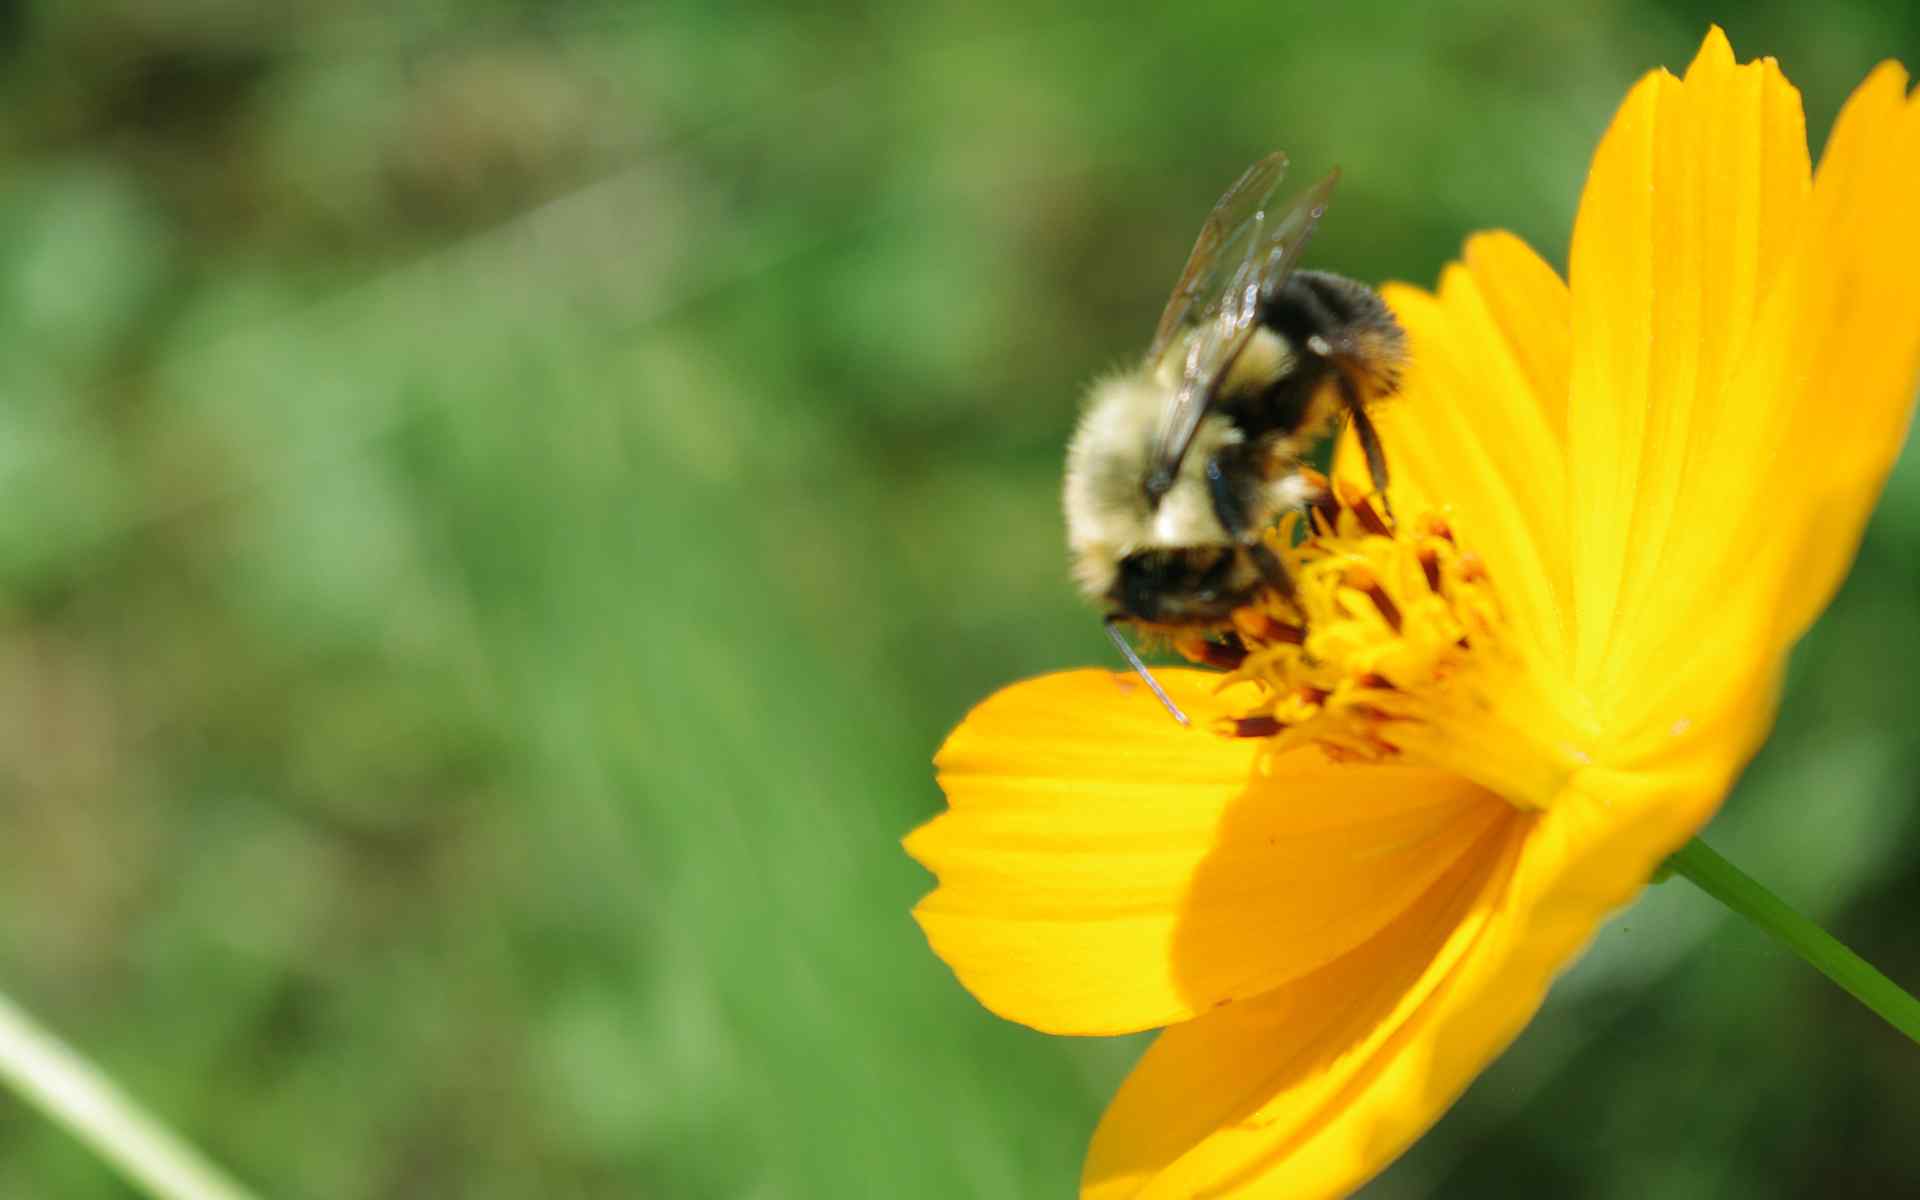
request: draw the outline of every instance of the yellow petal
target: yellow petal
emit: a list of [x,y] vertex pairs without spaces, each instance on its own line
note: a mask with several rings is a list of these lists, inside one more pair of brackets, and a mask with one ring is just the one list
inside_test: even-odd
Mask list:
[[1527,380],[1527,390],[1549,435],[1557,445],[1564,442],[1571,349],[1571,300],[1566,284],[1550,266],[1519,238],[1502,230],[1474,235],[1464,246],[1464,260],[1485,301],[1506,353],[1515,359]]
[[1777,501],[1805,519],[1785,540],[1780,624],[1785,637],[1797,636],[1827,603],[1851,562],[1866,520],[1906,437],[1920,365],[1920,225],[1913,217],[1920,192],[1920,98],[1907,96],[1907,74],[1895,63],[1886,63],[1871,74],[1842,109],[1816,177],[1811,217],[1794,257],[1792,290],[1785,287],[1764,318],[1762,337],[1797,342],[1805,366],[1787,377],[1794,422],[1786,437],[1783,467],[1792,486]]
[[1083,1194],[1093,1200],[1206,1196],[1307,1198],[1344,1195],[1364,1183],[1434,1122],[1536,1012],[1553,977],[1586,945],[1601,920],[1637,895],[1656,866],[1708,817],[1744,756],[1730,750],[1752,742],[1750,722],[1767,720],[1764,703],[1758,712],[1729,710],[1718,728],[1703,723],[1627,770],[1593,769],[1548,813],[1509,814],[1392,924],[1347,956],[1264,996],[1205,1015],[1164,1032],[1128,1079],[1097,1131],[1084,1173]]
[[[940,886],[915,911],[933,947],[984,1005],[1002,1015],[1047,1031],[1086,1034],[1128,1032],[1167,1024],[1270,989],[1343,955],[1391,922],[1512,810],[1480,789],[1428,771],[1333,766],[1314,748],[1256,767],[1257,743],[1175,725],[1132,676],[1085,670],[1045,677],[1004,690],[973,711],[936,759],[951,809],[908,838],[907,850],[939,876]],[[1158,676],[1199,726],[1221,703],[1209,695],[1219,676],[1169,669]]]
[[[1492,232],[1469,239],[1463,263],[1447,267],[1437,296],[1403,284],[1382,289],[1407,333],[1411,357],[1400,395],[1379,408],[1378,422],[1388,454],[1396,510],[1410,515],[1430,510],[1445,515],[1466,544],[1484,557],[1508,604],[1518,639],[1552,672],[1564,666],[1566,651],[1565,595],[1569,587],[1563,435],[1569,331],[1567,291],[1547,265],[1513,235]],[[1351,435],[1343,443],[1335,473],[1364,480]]]
[[1722,33],[1712,31],[1683,82],[1656,71],[1631,91],[1597,150],[1575,228],[1570,276],[1575,334],[1568,419],[1575,628],[1573,682],[1601,706],[1635,703],[1635,685],[1658,667],[1677,627],[1699,631],[1721,614],[1716,599],[1729,582],[1712,574],[1722,563],[1709,544],[1724,544],[1739,526],[1728,518],[1750,511],[1769,460],[1754,453],[1776,441],[1785,423],[1776,386],[1757,392],[1734,384],[1756,350],[1756,314],[1775,285],[1806,206],[1809,175],[1799,97],[1770,60],[1736,66]]
[[[1305,1198],[1343,1194],[1369,1176],[1419,1130],[1385,1135],[1375,1151],[1303,1157],[1310,1144],[1344,1128],[1372,1141],[1394,1108],[1418,1108],[1418,1095],[1375,1096],[1366,1084],[1409,1048],[1423,1056],[1436,1049],[1414,1025],[1428,1023],[1435,1000],[1485,934],[1505,891],[1529,819],[1515,815],[1432,886],[1416,905],[1353,954],[1289,986],[1170,1029],[1160,1036],[1126,1081],[1096,1131],[1083,1175],[1083,1196],[1089,1199],[1261,1196]],[[1437,1117],[1448,1097],[1431,1106],[1420,1126]]]
[[1778,262],[1750,328],[1727,366],[1728,385],[1690,418],[1706,435],[1692,439],[1671,490],[1673,519],[1663,529],[1649,520],[1634,529],[1655,582],[1621,602],[1623,623],[1640,616],[1632,637],[1618,640],[1598,688],[1614,702],[1613,725],[1627,736],[1649,736],[1686,704],[1714,703],[1707,695],[1750,670],[1730,648],[1756,659],[1780,655],[1826,603],[1850,564],[1872,506],[1905,438],[1920,359],[1920,231],[1911,218],[1913,197],[1920,192],[1920,105],[1905,96],[1905,73],[1890,63],[1875,71],[1844,108],[1798,225],[1782,246],[1761,250],[1763,259]]

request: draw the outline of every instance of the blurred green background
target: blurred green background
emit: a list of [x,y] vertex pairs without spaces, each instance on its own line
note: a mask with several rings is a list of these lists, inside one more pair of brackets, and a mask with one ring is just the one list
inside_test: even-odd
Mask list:
[[[896,841],[940,806],[927,758],[972,701],[1021,676],[1113,657],[1065,579],[1056,498],[1060,453],[1085,380],[1140,350],[1205,209],[1248,161],[1279,145],[1304,173],[1348,172],[1310,260],[1362,277],[1428,281],[1472,229],[1512,227],[1561,264],[1588,153],[1627,85],[1651,65],[1682,66],[1715,18],[1743,55],[1776,54],[1805,92],[1816,145],[1846,92],[1883,56],[1920,62],[1920,5],[1467,4],[1200,4],[1187,8],[480,2],[424,4],[6,1],[0,19],[0,985],[262,1193],[290,1197],[1067,1196],[1097,1113],[1144,1042],[1047,1039],[988,1016],[927,951],[907,911],[930,883]],[[1369,1197],[1920,1195],[1920,1051],[1681,883],[1618,918],[1519,1043]],[[1799,653],[1779,730],[1710,836],[1907,984],[1919,984],[1920,464],[1899,471],[1845,591]],[[127,1189],[64,1134],[9,1096],[0,1099],[0,1196],[118,1197]]]

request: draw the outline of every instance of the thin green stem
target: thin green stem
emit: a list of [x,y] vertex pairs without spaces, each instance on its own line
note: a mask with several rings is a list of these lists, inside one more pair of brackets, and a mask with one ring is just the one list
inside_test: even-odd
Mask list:
[[249,1193],[146,1112],[99,1071],[35,1022],[6,997],[0,994],[0,1079],[119,1170],[126,1178],[159,1200],[249,1200]]
[[1716,852],[1695,837],[1668,860],[1669,867],[1786,946],[1913,1041],[1920,1044],[1920,1001]]

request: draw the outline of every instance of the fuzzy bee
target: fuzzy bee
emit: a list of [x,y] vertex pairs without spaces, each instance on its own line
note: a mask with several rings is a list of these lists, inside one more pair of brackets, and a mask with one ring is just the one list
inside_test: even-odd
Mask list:
[[1265,588],[1290,595],[1292,583],[1263,536],[1285,512],[1315,498],[1304,459],[1344,415],[1351,423],[1383,500],[1388,466],[1367,406],[1395,391],[1406,343],[1394,316],[1370,287],[1330,273],[1294,269],[1339,179],[1336,170],[1283,208],[1274,205],[1288,159],[1276,152],[1252,165],[1214,207],[1178,280],[1143,362],[1095,383],[1067,453],[1064,505],[1073,573],[1084,594],[1106,610],[1109,636],[1178,718],[1118,628],[1122,623],[1173,634],[1214,632]]

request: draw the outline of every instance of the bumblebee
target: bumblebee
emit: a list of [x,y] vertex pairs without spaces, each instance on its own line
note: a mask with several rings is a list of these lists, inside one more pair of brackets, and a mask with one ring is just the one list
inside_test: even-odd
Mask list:
[[1274,202],[1288,165],[1284,154],[1274,153],[1256,163],[1225,193],[1207,218],[1140,365],[1096,381],[1068,448],[1063,502],[1073,573],[1083,593],[1106,610],[1107,631],[1129,661],[1167,702],[1118,628],[1123,624],[1171,634],[1212,633],[1266,588],[1291,595],[1291,582],[1264,536],[1285,512],[1314,499],[1317,489],[1305,458],[1343,416],[1351,422],[1383,503],[1389,471],[1368,407],[1396,391],[1405,352],[1405,336],[1384,301],[1368,286],[1327,272],[1294,269],[1339,180],[1335,170],[1284,208]]

